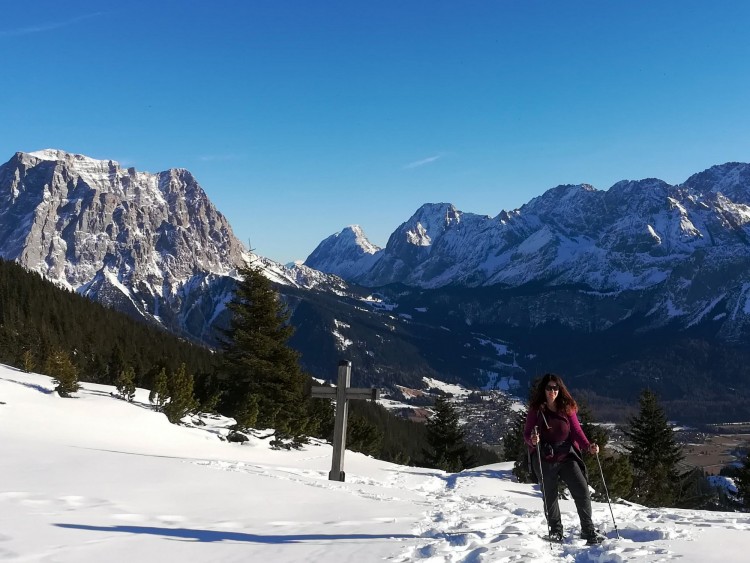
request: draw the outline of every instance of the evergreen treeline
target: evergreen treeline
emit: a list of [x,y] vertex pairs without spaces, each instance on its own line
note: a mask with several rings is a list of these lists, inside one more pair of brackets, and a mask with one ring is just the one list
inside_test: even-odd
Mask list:
[[[133,401],[136,386],[151,389],[149,400],[174,423],[199,408],[236,417],[238,430],[271,426],[277,430],[276,445],[294,445],[304,442],[305,436],[333,437],[333,410],[330,401],[310,400],[310,378],[300,370],[297,354],[286,345],[291,332],[285,309],[265,277],[249,267],[232,303],[233,324],[227,334],[224,354],[216,353],[58,287],[13,262],[0,260],[0,362],[53,376],[58,392],[65,397],[77,391],[79,381],[114,385],[120,398]],[[427,426],[398,418],[381,406],[367,401],[350,401],[347,448],[389,461],[410,465],[430,464],[424,453],[432,448]],[[496,453],[471,444],[465,446],[464,466],[498,462]]]
[[[499,462],[501,457],[489,449],[473,444],[451,441],[456,436],[455,431],[450,425],[446,425],[445,439],[439,430],[430,437],[430,427],[426,424],[413,422],[393,415],[380,405],[368,401],[357,400],[349,402],[349,425],[347,435],[347,448],[385,460],[404,465],[435,467],[451,471]],[[461,459],[462,463],[458,469],[432,463],[430,457],[444,439],[447,449],[457,448],[464,453]],[[356,439],[356,432],[353,436],[352,427],[353,423],[358,426],[368,425],[377,433],[377,438],[371,442],[363,442]],[[326,438],[332,437],[332,425],[329,436],[322,436]]]
[[[133,382],[136,386],[150,388],[156,373],[163,368],[175,373],[183,362],[190,373],[203,378],[214,370],[215,355],[205,348],[186,342],[163,330],[144,324],[94,302],[73,292],[62,289],[45,280],[39,275],[27,271],[16,263],[0,260],[0,362],[15,366],[28,371],[44,372],[53,364],[60,366],[67,361],[71,364],[78,380],[115,385],[124,369],[132,369]],[[197,391],[201,396],[202,386]]]

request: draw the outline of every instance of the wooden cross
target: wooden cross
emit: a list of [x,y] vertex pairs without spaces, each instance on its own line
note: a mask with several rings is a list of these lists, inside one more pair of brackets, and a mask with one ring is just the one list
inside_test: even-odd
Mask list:
[[345,473],[343,469],[347,423],[348,399],[369,399],[374,401],[378,399],[380,395],[379,389],[373,388],[350,388],[351,368],[351,361],[343,360],[338,363],[338,379],[336,387],[312,387],[312,397],[335,399],[336,403],[335,424],[334,428],[332,468],[329,474],[329,480],[345,482]]

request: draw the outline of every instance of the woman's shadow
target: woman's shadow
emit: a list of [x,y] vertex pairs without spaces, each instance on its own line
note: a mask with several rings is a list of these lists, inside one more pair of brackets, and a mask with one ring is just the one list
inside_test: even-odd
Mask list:
[[420,537],[412,534],[301,534],[279,535],[262,535],[227,531],[178,528],[164,528],[144,526],[96,526],[77,524],[55,524],[56,527],[89,531],[118,532],[133,534],[147,534],[185,541],[210,542],[245,542],[269,544],[278,544],[323,541],[343,540],[403,539],[416,538]]

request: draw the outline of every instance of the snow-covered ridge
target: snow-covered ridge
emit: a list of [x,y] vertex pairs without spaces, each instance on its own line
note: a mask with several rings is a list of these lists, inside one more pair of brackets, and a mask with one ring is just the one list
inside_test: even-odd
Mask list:
[[449,285],[484,286],[502,283],[514,286],[549,278],[555,285],[571,283],[585,284],[601,292],[647,288],[662,282],[676,261],[699,250],[742,243],[750,231],[750,210],[745,203],[750,193],[750,165],[733,163],[712,169],[690,178],[683,185],[671,186],[657,179],[619,182],[605,192],[586,184],[557,186],[518,209],[491,217],[461,212],[449,204],[425,204],[392,234],[378,261],[353,264],[349,257],[350,248],[342,244],[327,247],[323,242],[305,263],[313,267],[336,274],[355,282],[374,287],[396,282],[425,288]]
[[334,246],[323,242],[304,263],[369,288],[398,283],[419,288],[502,286],[512,288],[533,284],[551,288],[576,286],[589,295],[616,296],[629,292],[649,292],[654,295],[654,324],[665,324],[680,316],[685,327],[724,296],[720,313],[727,315],[719,334],[734,339],[750,326],[750,317],[743,314],[740,320],[728,311],[745,311],[747,297],[737,289],[750,282],[750,165],[730,162],[691,176],[683,184],[671,185],[657,179],[618,182],[605,192],[586,184],[556,186],[512,212],[501,211],[495,218],[462,212],[448,203],[426,204],[390,235],[387,245],[369,260],[351,260],[353,248],[345,239]]
[[44,149],[27,153],[29,156],[43,160],[54,161],[74,160],[80,163],[97,164],[105,164],[112,163],[119,166],[118,162],[111,160],[107,160],[95,159],[84,155],[71,153],[57,149]]

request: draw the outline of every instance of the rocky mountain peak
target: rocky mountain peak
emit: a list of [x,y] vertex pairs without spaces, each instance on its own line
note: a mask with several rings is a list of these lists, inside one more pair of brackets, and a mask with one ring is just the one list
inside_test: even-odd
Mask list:
[[394,234],[401,241],[393,240],[394,245],[404,241],[408,244],[416,246],[428,247],[448,229],[461,222],[461,213],[450,203],[429,203],[421,206],[412,217],[398,228]]
[[352,225],[345,228],[340,232],[330,236],[320,243],[305,261],[305,266],[346,278],[350,278],[358,272],[373,267],[379,258],[381,249],[369,241],[360,226]]
[[737,203],[750,204],[750,164],[733,162],[714,166],[702,172],[690,176],[681,186],[699,194],[709,195],[720,194]]
[[[212,344],[215,334],[211,325],[227,314],[225,304],[231,297],[238,267],[250,262],[258,263],[268,278],[277,283],[296,287],[339,288],[344,283],[340,278],[301,267],[288,268],[246,252],[225,218],[214,206],[194,176],[187,169],[175,168],[157,173],[141,172],[132,167],[124,169],[115,160],[100,160],[56,149],[46,149],[29,153],[20,152],[0,167],[0,258],[13,260],[63,286],[137,317],[146,318],[185,336]],[[368,256],[376,252],[358,227],[353,235]]]
[[365,234],[362,228],[358,225],[352,225],[345,228],[340,234],[342,239],[349,240],[367,254],[374,254],[380,250],[380,247],[371,243]]
[[[512,212],[502,212],[494,218],[464,213],[447,203],[425,204],[392,234],[378,262],[368,270],[351,269],[341,277],[365,285],[378,286],[396,282],[417,287],[432,288],[448,285],[483,286],[502,284],[512,287],[541,280],[550,285],[577,284],[605,292],[643,289],[663,284],[687,256],[708,252],[721,256],[722,264],[727,262],[726,255],[750,255],[750,209],[746,203],[750,191],[750,165],[729,163],[693,176],[682,185],[674,186],[655,178],[619,182],[604,192],[587,184],[559,185]],[[323,269],[336,267],[334,258]]]
[[173,169],[155,174],[122,168],[116,161],[95,159],[54,149],[18,154],[0,168],[0,257],[16,261],[64,286],[105,301],[130,303],[131,309],[158,319],[170,318],[170,305],[198,276],[225,275],[242,263],[244,250],[224,216],[215,208],[191,173],[183,169]]

